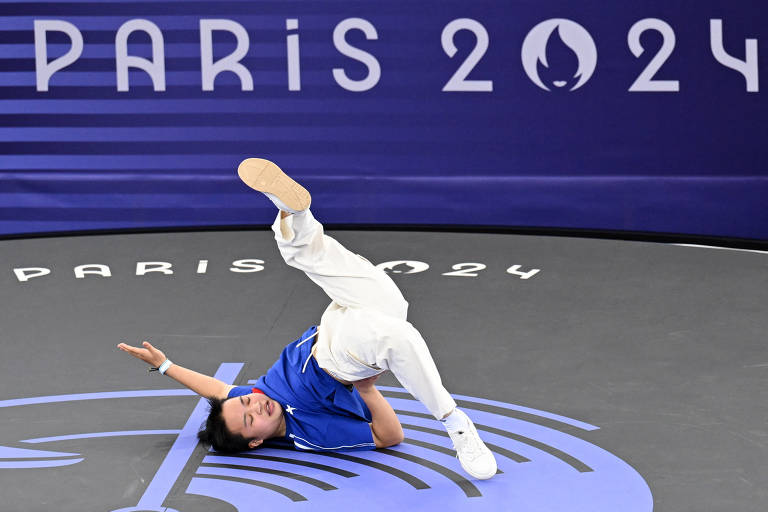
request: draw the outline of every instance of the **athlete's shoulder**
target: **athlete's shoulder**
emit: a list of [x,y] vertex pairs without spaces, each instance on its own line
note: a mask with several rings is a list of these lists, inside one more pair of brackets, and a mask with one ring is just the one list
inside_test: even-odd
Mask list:
[[227,398],[232,398],[246,395],[257,392],[252,390],[256,389],[252,386],[246,386],[232,386],[227,395]]

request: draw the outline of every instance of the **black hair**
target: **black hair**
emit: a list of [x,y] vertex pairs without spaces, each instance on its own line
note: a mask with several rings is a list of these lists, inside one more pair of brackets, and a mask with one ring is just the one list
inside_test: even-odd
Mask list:
[[209,397],[208,402],[210,409],[209,415],[206,421],[204,428],[197,433],[198,439],[206,445],[212,446],[216,451],[226,453],[234,453],[250,450],[248,443],[256,438],[249,439],[239,434],[233,433],[226,427],[222,413],[222,405],[226,399],[222,399]]

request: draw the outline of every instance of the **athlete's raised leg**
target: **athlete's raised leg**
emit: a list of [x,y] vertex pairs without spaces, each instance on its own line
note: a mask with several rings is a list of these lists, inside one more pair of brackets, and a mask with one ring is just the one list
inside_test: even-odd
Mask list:
[[272,227],[280,252],[287,264],[302,271],[314,282],[319,285],[334,302],[341,306],[372,309],[404,320],[407,316],[408,304],[400,291],[390,277],[382,270],[376,267],[363,257],[348,250],[333,238],[325,234],[322,226],[314,217],[310,209],[286,217],[278,216]]
[[[307,191],[283,172],[278,166],[266,160],[251,158],[240,164],[238,172],[242,180],[249,186],[266,194],[281,210],[272,226],[279,250],[287,264],[302,271],[313,281],[321,287],[332,300],[341,306],[370,308],[402,319],[406,318],[408,304],[395,284],[383,270],[377,268],[366,259],[348,250],[337,241],[324,233],[323,227],[314,217],[309,209],[311,197]],[[293,213],[286,216],[283,212]]]

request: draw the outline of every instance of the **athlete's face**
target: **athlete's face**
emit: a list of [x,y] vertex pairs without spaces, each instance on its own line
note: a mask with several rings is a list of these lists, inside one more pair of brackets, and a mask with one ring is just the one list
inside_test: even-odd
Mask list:
[[248,444],[251,449],[261,444],[263,440],[276,435],[283,425],[283,412],[281,406],[275,401],[263,394],[254,393],[228,399],[222,403],[222,414],[225,424],[230,432],[241,435],[247,439],[256,438]]

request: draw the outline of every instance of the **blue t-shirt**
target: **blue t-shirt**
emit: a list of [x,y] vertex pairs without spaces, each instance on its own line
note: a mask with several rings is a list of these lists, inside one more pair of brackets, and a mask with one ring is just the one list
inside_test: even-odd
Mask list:
[[310,357],[313,337],[318,327],[311,327],[297,340],[285,347],[277,361],[253,386],[238,386],[229,391],[228,398],[251,394],[256,388],[280,403],[283,409],[286,426],[285,440],[290,441],[297,450],[353,450],[374,449],[375,445],[370,427],[371,413],[355,388],[350,389],[334,379],[318,366],[314,357]]

